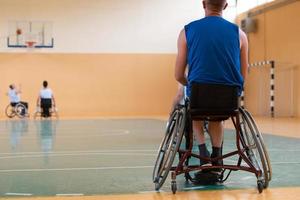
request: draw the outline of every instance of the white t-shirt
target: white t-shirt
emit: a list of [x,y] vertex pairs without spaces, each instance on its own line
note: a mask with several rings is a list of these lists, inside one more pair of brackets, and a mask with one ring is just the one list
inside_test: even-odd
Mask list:
[[53,94],[51,89],[49,88],[43,88],[40,92],[40,97],[44,99],[51,99],[52,98],[52,94]]
[[11,103],[16,103],[20,102],[20,97],[18,93],[17,93],[15,89],[9,89],[8,94],[9,98]]

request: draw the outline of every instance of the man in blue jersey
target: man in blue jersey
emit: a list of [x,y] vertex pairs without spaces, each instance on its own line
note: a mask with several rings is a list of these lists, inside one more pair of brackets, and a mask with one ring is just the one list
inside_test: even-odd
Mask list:
[[[187,86],[187,95],[190,96],[192,82],[229,85],[234,85],[238,87],[241,92],[247,74],[248,60],[248,43],[246,34],[235,25],[222,18],[222,12],[228,5],[226,0],[203,0],[203,7],[205,11],[205,17],[199,20],[189,23],[180,33],[178,40],[178,51],[175,69],[175,77],[178,82]],[[212,154],[207,150],[203,130],[203,121],[193,121],[193,130],[199,145],[200,156],[215,158],[222,155],[223,129],[223,123],[220,119],[219,121],[210,121],[209,125],[209,129],[212,145]],[[222,159],[214,163],[210,163],[200,160],[200,165],[222,165]],[[187,78],[185,74],[187,65],[189,66],[188,73]]]

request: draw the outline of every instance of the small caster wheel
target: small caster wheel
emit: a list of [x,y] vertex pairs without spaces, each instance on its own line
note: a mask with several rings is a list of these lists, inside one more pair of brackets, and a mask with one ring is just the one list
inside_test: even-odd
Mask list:
[[158,191],[159,191],[160,187],[158,182],[155,182],[155,190]]
[[189,174],[187,173],[185,173],[185,181],[188,182],[189,180]]
[[262,181],[258,181],[257,184],[257,186],[259,193],[263,193],[262,192],[264,188],[264,185]]
[[176,194],[177,188],[177,186],[176,181],[172,181],[171,183],[171,187],[173,194]]

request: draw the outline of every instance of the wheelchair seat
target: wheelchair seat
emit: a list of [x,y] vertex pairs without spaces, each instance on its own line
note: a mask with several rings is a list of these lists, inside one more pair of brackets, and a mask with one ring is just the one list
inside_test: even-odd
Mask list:
[[192,83],[191,92],[190,102],[189,107],[190,114],[192,119],[199,120],[217,121],[221,120],[225,120],[232,116],[236,115],[238,112],[238,103],[239,99],[238,94],[238,88],[235,86],[224,85],[214,84]]

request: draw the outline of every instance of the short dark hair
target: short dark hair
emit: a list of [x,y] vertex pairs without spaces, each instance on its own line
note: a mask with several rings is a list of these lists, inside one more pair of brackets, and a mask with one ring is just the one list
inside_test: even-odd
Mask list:
[[48,82],[47,81],[43,81],[43,86],[45,89],[48,85]]
[[11,85],[9,85],[10,90],[11,89],[14,89],[14,87],[12,83]]
[[209,9],[215,11],[222,11],[224,8],[227,2],[227,0],[205,0]]

